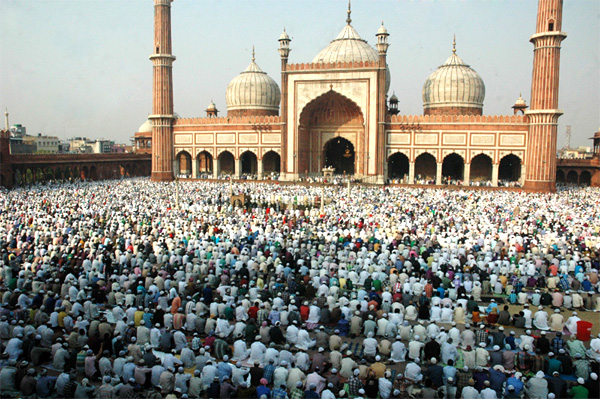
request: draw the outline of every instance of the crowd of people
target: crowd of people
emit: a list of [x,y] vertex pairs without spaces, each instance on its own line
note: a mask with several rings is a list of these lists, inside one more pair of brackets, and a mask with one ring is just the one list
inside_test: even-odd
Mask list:
[[[36,186],[0,192],[0,346],[0,393],[2,397],[43,398],[324,398],[465,398],[599,398],[600,337],[598,333],[600,244],[600,189],[562,186],[557,194],[536,194],[513,191],[450,190],[401,187],[296,185],[208,182],[153,183],[146,179]],[[230,192],[246,194],[245,208],[230,205]],[[323,193],[328,200],[324,208],[313,206]]]

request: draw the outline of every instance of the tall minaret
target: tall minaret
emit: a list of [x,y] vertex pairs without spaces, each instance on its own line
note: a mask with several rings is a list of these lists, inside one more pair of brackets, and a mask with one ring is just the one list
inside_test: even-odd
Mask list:
[[[378,81],[377,86],[378,95],[377,100],[377,119],[378,121],[376,143],[376,173],[378,177],[378,183],[383,184],[387,175],[387,165],[385,149],[385,131],[384,126],[387,116],[387,94],[386,90],[387,86],[387,63],[386,59],[389,46],[388,39],[389,34],[384,26],[383,21],[376,35],[377,39],[376,47],[378,51],[378,66],[377,77]],[[368,171],[368,164],[365,170]]]
[[562,21],[563,0],[539,0],[536,31],[530,40],[534,45],[534,55],[530,109],[524,113],[529,119],[530,124],[527,142],[527,154],[525,162],[526,172],[524,188],[539,191],[556,191],[556,167],[557,129],[558,119],[562,113],[558,108],[559,77],[560,55],[561,42],[567,37],[566,33],[561,31]]
[[174,117],[173,106],[172,64],[176,57],[172,55],[171,38],[171,0],[154,0],[154,53],[149,57],[153,64],[153,97],[152,114],[148,118],[153,122],[152,141],[152,164],[151,181],[173,181],[173,121]]
[[287,125],[288,83],[288,73],[287,71],[289,54],[291,50],[290,45],[291,40],[284,27],[284,29],[279,39],[279,50],[281,61],[281,95],[280,116],[281,128],[283,133],[282,136],[282,142],[280,171],[284,180],[286,180],[287,171],[287,143],[288,145]]
[[7,108],[5,110],[5,130],[9,131],[9,114]]

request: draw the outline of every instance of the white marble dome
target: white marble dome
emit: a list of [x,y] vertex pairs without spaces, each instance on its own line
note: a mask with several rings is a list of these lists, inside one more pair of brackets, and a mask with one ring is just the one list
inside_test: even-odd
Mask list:
[[[366,40],[362,39],[350,23],[350,18],[347,19],[347,24],[336,38],[313,58],[312,63],[326,63],[372,61],[377,62],[379,58],[378,52],[374,47],[370,46]],[[388,93],[391,82],[390,68],[386,66],[386,87],[385,92]],[[382,28],[387,32],[382,25],[379,29],[378,33],[380,33]]]
[[276,82],[263,71],[260,68],[256,63],[254,57],[248,67],[238,76],[233,79],[227,87],[226,94],[227,111],[248,110],[264,110],[277,112],[279,109],[281,94],[280,89]]
[[429,76],[423,87],[423,101],[424,109],[447,107],[460,107],[482,109],[485,96],[485,86],[483,81],[476,71],[464,63],[460,57],[459,58],[453,50],[453,54],[447,59],[445,63]]
[[376,49],[371,46],[359,36],[355,29],[348,23],[336,38],[331,43],[315,56],[312,62],[317,63],[354,62],[352,61],[378,61],[378,53]]
[[153,129],[153,122],[149,119],[138,128],[138,132],[145,133],[152,133]]

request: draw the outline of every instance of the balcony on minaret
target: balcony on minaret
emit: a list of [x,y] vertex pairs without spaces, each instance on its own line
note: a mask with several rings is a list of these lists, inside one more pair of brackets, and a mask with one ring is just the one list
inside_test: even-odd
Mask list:
[[384,26],[382,20],[382,23],[376,35],[377,39],[377,43],[376,45],[379,55],[386,55],[387,51],[389,47],[388,41],[387,41],[389,34],[387,30]]
[[526,104],[525,100],[523,99],[521,93],[518,99],[517,99],[515,103],[512,107],[514,111],[514,115],[520,114],[523,115],[528,107]]
[[214,118],[218,117],[218,110],[216,107],[215,103],[211,100],[210,104],[209,105],[205,111],[208,118]]
[[278,40],[279,42],[279,48],[278,50],[282,59],[283,60],[287,60],[289,56],[290,50],[291,52],[290,45],[291,40],[284,27],[283,32]]
[[398,107],[399,101],[397,96],[393,93],[389,100],[388,114],[393,115],[397,115],[400,111]]

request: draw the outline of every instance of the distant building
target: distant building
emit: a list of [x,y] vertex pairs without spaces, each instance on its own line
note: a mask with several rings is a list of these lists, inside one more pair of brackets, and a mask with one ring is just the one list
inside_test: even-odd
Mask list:
[[59,153],[59,148],[60,142],[57,136],[49,136],[40,134],[34,138],[37,148],[37,153],[46,153],[50,154],[55,153]]
[[12,154],[16,154],[35,153],[37,150],[37,145],[34,138],[32,136],[28,136],[26,132],[26,127],[19,124],[15,124],[9,128],[10,138],[10,151]]
[[69,140],[70,144],[70,152],[75,153],[111,153],[114,145],[114,141],[110,140],[98,139],[94,140],[83,137],[76,137]]
[[63,141],[59,143],[59,153],[69,153],[70,151],[70,143],[67,141]]
[[580,146],[576,148],[564,148],[559,150],[558,157],[560,158],[581,159],[585,159],[594,157],[594,153],[590,147],[584,146]]
[[135,148],[131,145],[121,144],[113,144],[110,152],[113,153],[133,153]]
[[27,135],[26,132],[26,127],[21,125],[22,124],[16,124],[9,128],[11,137],[20,138],[22,138]]

